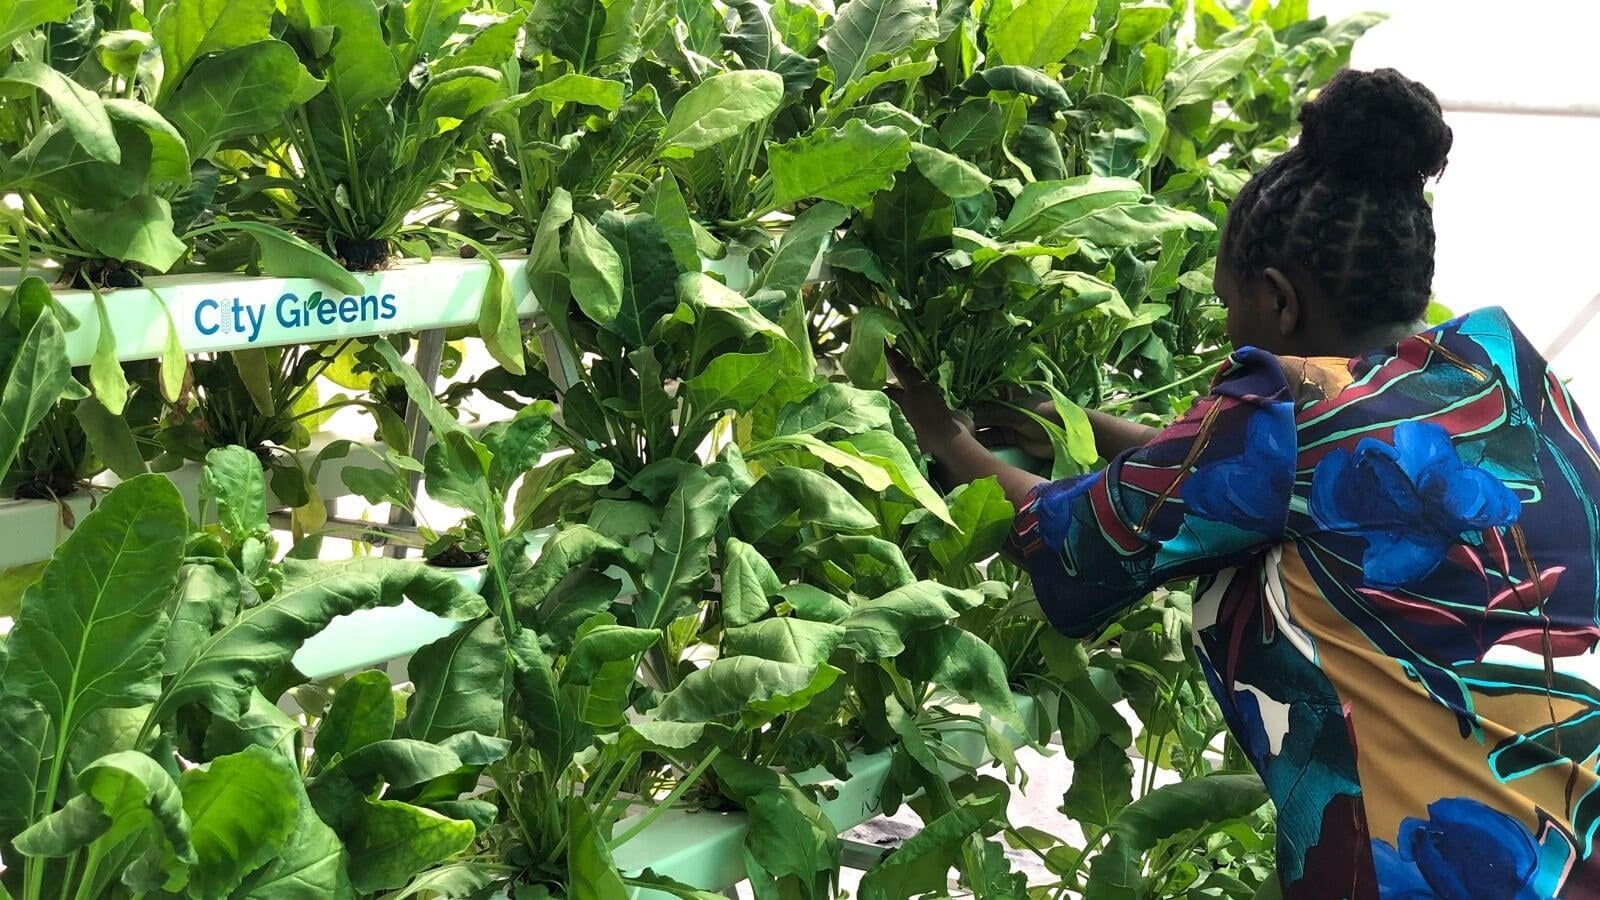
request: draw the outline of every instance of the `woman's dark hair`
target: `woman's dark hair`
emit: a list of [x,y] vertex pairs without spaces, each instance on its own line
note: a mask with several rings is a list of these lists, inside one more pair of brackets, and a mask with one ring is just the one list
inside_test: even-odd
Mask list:
[[1293,266],[1319,280],[1351,324],[1411,321],[1421,317],[1428,304],[1434,270],[1435,231],[1423,190],[1425,180],[1443,171],[1453,138],[1436,96],[1426,87],[1388,68],[1368,72],[1342,69],[1299,114],[1303,130],[1299,143],[1252,178],[1235,199],[1228,224],[1229,262],[1245,275],[1267,268]]

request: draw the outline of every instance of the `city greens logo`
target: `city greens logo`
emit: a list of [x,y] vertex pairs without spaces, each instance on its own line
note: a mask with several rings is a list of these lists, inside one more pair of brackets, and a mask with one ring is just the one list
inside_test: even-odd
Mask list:
[[202,335],[242,335],[249,344],[259,339],[270,318],[281,330],[292,331],[319,325],[330,328],[338,324],[354,324],[392,320],[397,314],[395,294],[331,297],[317,291],[303,298],[292,292],[284,293],[273,303],[247,303],[237,297],[230,299],[205,298],[195,305],[193,317],[194,328]]

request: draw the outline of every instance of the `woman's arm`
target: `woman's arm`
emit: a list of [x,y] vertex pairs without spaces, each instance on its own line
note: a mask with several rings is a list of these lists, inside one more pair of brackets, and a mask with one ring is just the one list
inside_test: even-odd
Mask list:
[[977,440],[971,428],[950,410],[937,389],[895,354],[889,357],[902,388],[892,394],[915,431],[921,450],[932,455],[949,480],[964,484],[989,476],[995,476],[1007,499],[1016,508],[1022,508],[1034,487],[1047,480],[1017,467],[1002,462]]
[[[1034,456],[1048,457],[1054,453],[1049,437],[1037,421],[1024,412],[1009,406],[989,404],[978,411],[977,426],[999,433],[1002,440],[1013,443]],[[1104,459],[1111,459],[1128,450],[1144,446],[1159,433],[1157,429],[1094,410],[1085,410],[1093,432],[1097,452]],[[1058,426],[1064,423],[1052,399],[1046,398],[1031,404],[1032,413]]]

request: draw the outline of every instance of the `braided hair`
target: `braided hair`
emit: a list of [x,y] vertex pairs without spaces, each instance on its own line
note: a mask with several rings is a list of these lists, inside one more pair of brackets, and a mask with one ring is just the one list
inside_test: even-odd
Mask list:
[[1304,130],[1298,144],[1259,172],[1237,195],[1228,221],[1228,262],[1248,276],[1267,268],[1294,266],[1317,280],[1339,306],[1339,318],[1353,326],[1413,321],[1422,317],[1428,304],[1434,270],[1435,234],[1431,209],[1422,193],[1425,180],[1442,172],[1453,139],[1436,96],[1423,85],[1387,68],[1373,71],[1341,70],[1298,115]]

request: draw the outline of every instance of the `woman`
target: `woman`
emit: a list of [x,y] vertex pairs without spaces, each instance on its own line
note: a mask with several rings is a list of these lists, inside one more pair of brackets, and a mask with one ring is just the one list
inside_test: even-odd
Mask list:
[[996,460],[919,377],[903,371],[901,402],[925,449],[955,481],[995,475],[1019,511],[1014,537],[1050,621],[1066,634],[1088,637],[1164,581],[1201,576],[1193,630],[1206,676],[1233,732],[1262,776],[1277,806],[1279,878],[1287,897],[1600,897],[1600,870],[1593,844],[1600,822],[1600,783],[1593,760],[1600,745],[1600,509],[1600,450],[1561,382],[1500,310],[1490,308],[1425,331],[1435,238],[1423,182],[1443,170],[1452,137],[1432,92],[1392,70],[1341,72],[1301,114],[1303,138],[1241,190],[1224,231],[1215,282],[1237,350],[1187,416],[1159,433],[1096,415],[1096,436],[1108,469],[1054,484]]

